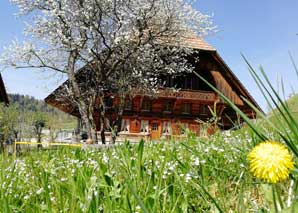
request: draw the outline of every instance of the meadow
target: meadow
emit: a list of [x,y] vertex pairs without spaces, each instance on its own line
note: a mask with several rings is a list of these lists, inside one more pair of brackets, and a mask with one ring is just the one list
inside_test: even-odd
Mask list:
[[142,141],[138,144],[124,143],[108,149],[91,149],[83,150],[66,147],[53,150],[44,150],[32,153],[25,153],[15,158],[2,156],[0,171],[0,208],[5,212],[141,212],[256,212],[269,210],[271,204],[265,197],[266,188],[250,174],[247,159],[247,154],[250,150],[253,143],[250,130],[235,133],[227,132],[207,137],[198,138],[189,132],[183,141],[163,141],[156,143]]
[[297,95],[293,97],[288,101],[284,101],[274,88],[262,69],[258,73],[248,64],[252,75],[271,108],[271,112],[266,115],[245,100],[257,112],[258,118],[252,121],[219,91],[212,87],[221,97],[228,104],[241,116],[245,123],[240,129],[232,131],[217,131],[213,135],[197,137],[192,133],[186,130],[184,139],[153,142],[141,141],[137,143],[124,142],[108,148],[96,149],[92,148],[78,149],[69,147],[36,151],[23,152],[18,156],[0,155],[0,212],[145,212],[294,212],[298,212],[298,171],[297,167],[298,147],[298,118],[296,109]]

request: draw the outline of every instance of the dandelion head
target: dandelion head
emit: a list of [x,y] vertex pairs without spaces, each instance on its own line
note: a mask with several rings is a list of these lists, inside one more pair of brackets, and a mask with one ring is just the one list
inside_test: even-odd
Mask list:
[[287,179],[291,170],[295,167],[293,162],[292,157],[287,148],[283,145],[277,142],[269,141],[261,143],[252,149],[252,150],[248,155],[248,159],[250,163],[250,170],[254,176],[265,181],[269,183],[275,183]]

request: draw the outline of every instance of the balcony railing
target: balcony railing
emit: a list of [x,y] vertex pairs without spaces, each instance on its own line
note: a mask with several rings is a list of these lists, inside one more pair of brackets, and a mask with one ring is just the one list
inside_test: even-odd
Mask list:
[[205,91],[189,91],[183,90],[177,91],[165,89],[163,90],[159,90],[157,94],[157,97],[165,98],[169,98],[186,99],[196,100],[209,101],[214,101],[217,99],[217,95],[213,92]]

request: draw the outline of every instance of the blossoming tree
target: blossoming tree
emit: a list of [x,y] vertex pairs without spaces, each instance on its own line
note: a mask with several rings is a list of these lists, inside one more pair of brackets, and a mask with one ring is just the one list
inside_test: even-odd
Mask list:
[[[155,91],[161,83],[158,78],[161,74],[168,74],[175,75],[192,69],[185,59],[186,55],[190,54],[192,50],[180,44],[189,35],[203,36],[214,29],[210,17],[194,9],[190,2],[183,0],[11,0],[11,2],[19,7],[19,15],[25,16],[29,23],[24,31],[28,38],[22,43],[13,42],[2,57],[2,63],[8,66],[13,66],[17,68],[35,68],[64,74],[69,80],[64,86],[65,93],[63,98],[67,98],[78,109],[90,139],[97,141],[95,131],[95,124],[93,116],[94,106],[98,106],[101,111],[100,120],[103,124],[105,117],[105,104],[103,100],[106,91],[111,91],[120,97],[121,103],[117,114],[121,120],[123,101],[131,88],[140,88],[144,91]],[[88,77],[82,80],[78,74],[78,70],[83,67],[89,71]]]

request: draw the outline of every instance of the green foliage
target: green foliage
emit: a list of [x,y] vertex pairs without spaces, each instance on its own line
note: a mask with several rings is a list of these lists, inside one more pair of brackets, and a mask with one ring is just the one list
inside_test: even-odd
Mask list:
[[37,142],[41,142],[42,135],[42,131],[43,129],[46,125],[47,120],[45,114],[41,113],[36,113],[34,114],[33,123],[33,130],[35,135],[37,139]]
[[3,104],[0,104],[0,147],[3,152],[5,142],[6,143],[11,143],[15,140],[29,139],[33,137],[37,138],[38,141],[41,140],[41,131],[46,128],[50,130],[50,140],[53,141],[57,138],[57,133],[60,129],[69,128],[73,128],[72,129],[76,127],[76,121],[73,117],[66,114],[58,110],[48,106],[41,100],[37,100],[33,97],[16,94],[12,94],[14,95],[9,95],[10,100],[10,104],[7,106]]
[[15,104],[17,104],[21,109],[25,111],[38,112],[47,112],[52,113],[56,111],[54,108],[48,106],[44,101],[38,100],[31,96],[26,95],[14,94],[10,94],[8,95],[9,97],[10,103]]
[[38,112],[34,114],[33,119],[33,126],[37,128],[44,128],[46,126],[47,118],[45,114],[43,113]]
[[69,149],[45,150],[41,152],[33,152],[24,155],[15,160],[11,158],[1,159],[0,170],[0,182],[2,186],[0,190],[0,209],[8,209],[8,212],[41,212],[46,211],[61,212],[221,212],[236,211],[240,209],[252,209],[256,211],[266,207],[266,203],[261,199],[262,195],[259,188],[255,186],[254,182],[247,169],[246,154],[249,149],[246,144],[249,134],[240,136],[216,135],[208,139],[189,138],[179,142],[169,142],[151,143],[142,141],[138,145],[127,142],[108,149],[89,150]]
[[4,104],[0,104],[0,141],[2,152],[4,147],[4,143],[8,142],[12,143],[15,137],[17,137],[19,131],[20,125],[19,127],[19,122],[21,118],[18,106],[14,104],[13,104],[9,107],[5,106]]
[[46,104],[44,101],[36,99],[33,97],[27,95],[13,94],[9,94],[9,98],[12,105],[16,105],[21,112],[31,114],[31,116],[36,117],[36,115],[34,114],[42,113],[47,121],[47,127],[53,129],[53,128],[58,129],[74,129],[76,126],[76,120],[74,117],[67,114],[61,111]]

